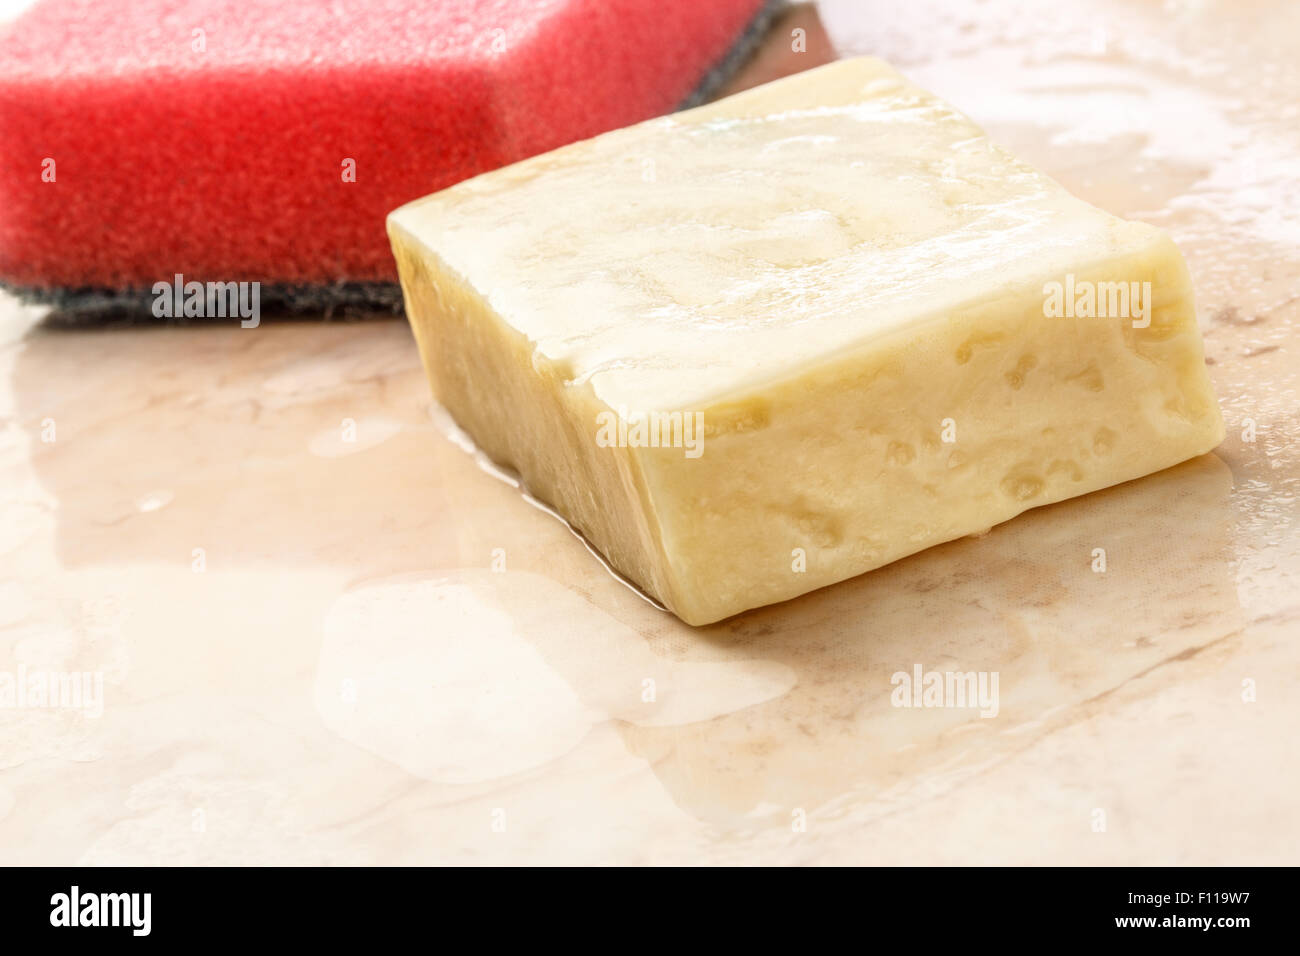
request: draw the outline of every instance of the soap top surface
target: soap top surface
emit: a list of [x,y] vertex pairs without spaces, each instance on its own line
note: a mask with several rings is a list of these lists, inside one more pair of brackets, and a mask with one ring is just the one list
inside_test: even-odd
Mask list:
[[618,130],[473,178],[392,212],[389,225],[428,247],[506,322],[533,342],[535,361],[550,361],[570,385],[589,384],[606,404],[633,412],[697,409],[713,401],[741,398],[813,364],[970,304],[1024,290],[1078,267],[1145,248],[1163,234],[1149,225],[1121,220],[1086,204],[994,143],[965,116],[872,57],[832,63],[705,106]]

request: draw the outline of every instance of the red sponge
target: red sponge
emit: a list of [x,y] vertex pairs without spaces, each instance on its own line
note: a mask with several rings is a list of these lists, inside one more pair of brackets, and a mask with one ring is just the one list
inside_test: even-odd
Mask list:
[[383,223],[387,211],[487,169],[679,107],[768,7],[762,0],[101,0],[44,0],[0,33],[0,280],[14,287],[144,289],[179,272],[189,278],[313,284],[395,279]]

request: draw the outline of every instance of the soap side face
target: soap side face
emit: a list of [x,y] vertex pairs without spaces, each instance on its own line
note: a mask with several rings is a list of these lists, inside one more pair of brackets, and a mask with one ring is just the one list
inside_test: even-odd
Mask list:
[[598,416],[607,411],[586,389],[569,387],[555,366],[536,359],[531,343],[492,310],[477,292],[445,265],[436,253],[390,218],[388,226],[410,321],[433,394],[488,457],[517,472],[528,491],[560,512],[622,573],[652,595],[667,596],[671,589],[637,467],[627,448],[597,443]]
[[[556,507],[621,571],[691,624],[703,624],[845,579],[940,542],[983,530],[1025,510],[1151,473],[1209,450],[1222,439],[1222,423],[1206,372],[1186,268],[1175,246],[1157,230],[1094,210],[992,144],[965,118],[875,60],[837,63],[697,110],[605,135],[473,180],[398,210],[388,220],[410,317],[435,394],[489,455],[518,471],[531,492]],[[1083,315],[1048,315],[1047,291],[1053,284],[1137,291],[1146,315]],[[695,446],[646,447],[631,426],[653,413],[704,426]],[[733,174],[702,149],[698,177],[687,176],[692,140],[716,138]],[[657,176],[678,163],[672,185],[627,180],[637,162]],[[808,172],[829,158],[841,163],[824,190]]]
[[1159,236],[1148,247],[1123,258],[1079,267],[1077,283],[1151,282],[1156,302],[1149,327],[1134,329],[1132,321],[1043,316],[1041,288],[1029,287],[958,310],[729,402],[706,408],[706,452],[695,462],[661,449],[637,451],[657,515],[661,541],[679,588],[673,609],[688,623],[706,623],[844,580],[937,544],[984,531],[1025,511],[1147,475],[1214,449],[1223,438],[1223,422],[1205,371],[1201,340],[1183,260],[1173,243]]

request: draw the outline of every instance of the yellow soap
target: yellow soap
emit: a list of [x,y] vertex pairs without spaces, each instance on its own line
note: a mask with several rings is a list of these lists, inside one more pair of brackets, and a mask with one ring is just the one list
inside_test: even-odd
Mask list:
[[970,120],[874,58],[836,62],[699,108],[605,134],[469,180],[398,209],[387,218],[410,321],[436,397],[490,457],[518,472],[529,491],[558,510],[620,571],[690,624],[704,624],[843,580],[936,544],[986,529],[1029,509],[1139,477],[1211,450],[1222,440],[1223,424],[1205,367],[1187,270],[1179,251],[1161,230],[1096,210],[990,141]]

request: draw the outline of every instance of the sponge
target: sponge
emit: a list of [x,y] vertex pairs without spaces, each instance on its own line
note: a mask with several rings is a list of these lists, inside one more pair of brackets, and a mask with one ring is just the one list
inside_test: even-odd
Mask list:
[[44,0],[0,32],[0,283],[23,296],[67,309],[147,309],[153,284],[183,273],[187,281],[260,281],[263,305],[317,309],[341,304],[400,309],[401,298],[383,224],[390,209],[484,171],[699,101],[720,85],[781,4],[765,0],[213,0]]

